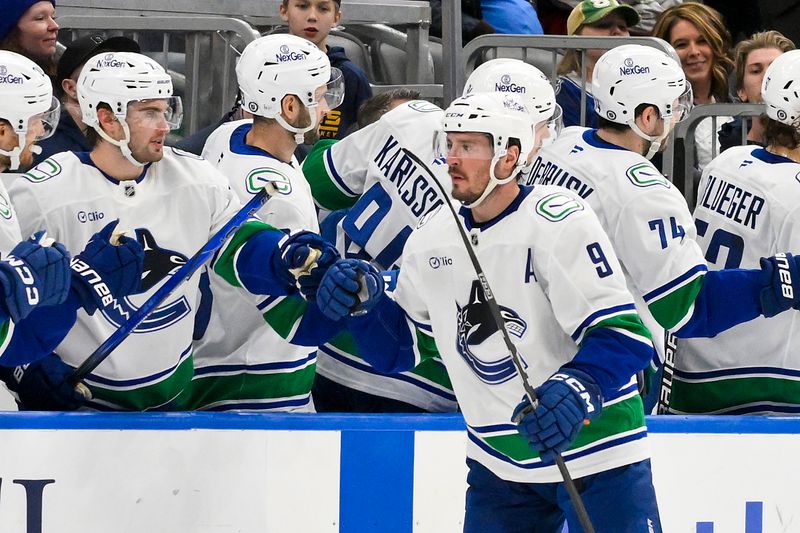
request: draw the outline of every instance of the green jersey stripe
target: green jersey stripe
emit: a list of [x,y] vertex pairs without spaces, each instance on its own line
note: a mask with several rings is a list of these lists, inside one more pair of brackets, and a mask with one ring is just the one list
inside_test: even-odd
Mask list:
[[695,300],[701,289],[705,277],[704,275],[696,278],[690,282],[656,300],[651,301],[648,305],[649,310],[657,322],[667,330],[673,330],[678,324],[682,324],[690,317],[693,310]]
[[214,271],[229,283],[236,287],[242,287],[236,272],[236,257],[239,250],[247,241],[250,237],[262,231],[280,231],[268,224],[258,221],[248,221],[239,228],[221,251],[213,267]]
[[729,410],[736,407],[751,404],[765,404],[770,403],[794,405],[800,404],[800,379],[793,379],[785,376],[731,377],[706,381],[696,381],[688,382],[677,376],[673,378],[670,409],[685,413],[706,413]]
[[311,188],[315,202],[322,208],[332,211],[352,207],[357,199],[344,193],[336,184],[326,166],[325,159],[327,150],[337,141],[332,139],[322,139],[315,144],[303,163],[302,170]]

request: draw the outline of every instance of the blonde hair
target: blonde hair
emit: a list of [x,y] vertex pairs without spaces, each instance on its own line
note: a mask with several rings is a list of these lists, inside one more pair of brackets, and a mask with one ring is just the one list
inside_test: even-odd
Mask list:
[[733,67],[733,62],[731,58],[731,36],[725,25],[721,14],[711,7],[695,2],[687,2],[667,8],[659,17],[653,30],[653,35],[671,43],[669,36],[673,25],[680,20],[685,20],[693,24],[709,44],[713,53],[711,89],[711,94],[717,102],[729,101],[728,80],[728,75]]
[[753,34],[749,39],[740,42],[736,47],[734,51],[736,82],[736,90],[742,89],[748,55],[756,50],[774,48],[786,52],[796,49],[794,43],[778,31],[771,30]]

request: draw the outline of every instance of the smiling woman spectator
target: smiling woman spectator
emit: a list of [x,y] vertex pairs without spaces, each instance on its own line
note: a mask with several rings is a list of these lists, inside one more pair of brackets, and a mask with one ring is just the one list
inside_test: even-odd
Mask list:
[[[733,66],[731,55],[731,37],[720,14],[712,8],[696,2],[688,2],[667,9],[661,14],[654,28],[654,36],[665,40],[671,44],[678,54],[685,74],[692,87],[695,105],[730,101],[728,86],[728,76]],[[712,130],[712,119],[705,119],[698,124],[695,134],[698,166],[701,170],[712,158],[712,142],[717,136]],[[729,116],[717,121],[719,125],[727,121]],[[717,146],[716,153],[720,152]]]
[[55,20],[55,0],[0,0],[0,49],[16,52],[34,61],[47,73],[52,76],[55,74],[55,65],[54,56],[56,49],[56,42],[59,27]]

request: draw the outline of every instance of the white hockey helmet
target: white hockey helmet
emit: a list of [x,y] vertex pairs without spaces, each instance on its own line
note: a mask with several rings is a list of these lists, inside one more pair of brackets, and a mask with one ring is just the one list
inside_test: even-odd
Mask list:
[[768,68],[762,81],[762,97],[766,107],[766,113],[772,119],[784,124],[798,128],[800,116],[800,50],[793,50],[784,53],[777,57]]
[[497,58],[481,64],[472,72],[466,82],[462,97],[477,92],[498,92],[515,94],[521,98],[528,109],[533,123],[537,124],[544,121],[560,121],[561,115],[561,108],[556,102],[555,92],[547,77],[536,67],[518,59],[508,58]]
[[[451,150],[451,144],[446,138],[446,134],[452,132],[474,132],[487,134],[491,138],[492,152],[483,156],[479,154],[457,157],[473,157],[490,159],[489,172],[489,182],[479,198],[465,207],[472,208],[477,207],[497,186],[512,181],[525,165],[527,156],[533,149],[534,140],[529,111],[521,99],[516,95],[492,92],[477,92],[455,99],[445,111],[442,126],[444,137],[439,143],[439,154],[448,157],[455,157]],[[499,180],[495,175],[495,167],[498,161],[507,154],[510,139],[517,139],[520,145],[520,154],[513,171],[508,177]]]
[[[640,45],[621,45],[610,50],[603,54],[595,65],[592,82],[592,93],[595,103],[595,109],[599,116],[616,123],[627,125],[641,137],[652,143],[646,157],[649,159],[657,152],[674,124],[686,117],[692,106],[692,95],[690,86],[679,63],[667,54],[654,48]],[[635,109],[642,104],[654,105],[665,122],[664,130],[661,135],[653,136],[644,134],[635,122]]]
[[[342,74],[338,69],[331,67],[327,55],[310,41],[293,35],[275,34],[261,37],[248,44],[237,63],[236,72],[244,109],[254,115],[275,119],[283,128],[296,134],[298,144],[302,143],[304,133],[317,127],[316,120],[317,105],[323,104],[327,110],[338,107],[344,99],[344,87]],[[281,114],[282,100],[286,95],[295,95],[309,110],[312,124],[303,128],[289,125]]]
[[[130,139],[130,130],[126,120],[129,104],[137,101],[150,100],[164,100],[167,104],[167,110],[164,117],[169,128],[174,130],[180,127],[183,111],[180,97],[173,95],[173,86],[171,77],[160,64],[145,55],[129,52],[104,52],[89,59],[80,74],[77,85],[77,93],[83,121],[87,126],[91,127],[105,140],[119,147],[126,158],[135,165],[144,166],[132,156],[128,143]],[[120,141],[112,138],[101,128],[97,112],[99,104],[108,105],[123,127],[125,138]]]
[[[17,170],[20,164],[19,157],[26,144],[26,138],[29,130],[37,131],[36,141],[52,135],[57,126],[60,114],[59,101],[53,97],[53,91],[50,79],[34,62],[19,54],[8,51],[0,51],[0,118],[8,122],[16,133],[18,138],[17,146],[9,151],[0,149],[0,154],[7,156],[11,161],[10,170]],[[38,147],[32,147],[32,151],[37,153],[41,151]]]

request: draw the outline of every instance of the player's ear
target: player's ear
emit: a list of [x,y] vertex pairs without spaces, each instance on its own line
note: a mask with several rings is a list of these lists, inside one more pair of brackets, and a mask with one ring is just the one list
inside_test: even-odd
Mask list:
[[[10,150],[16,143],[17,138],[9,122],[3,119],[0,119],[0,148],[3,149]],[[14,143],[10,144],[13,139]]]
[[293,122],[296,118],[298,116],[301,104],[295,95],[285,95],[281,102],[281,110],[282,114],[289,123]]
[[118,121],[112,110],[105,106],[98,106],[97,111],[97,115],[100,126],[104,131],[108,133],[114,138],[116,133],[120,127]]
[[636,118],[636,122],[644,133],[648,135],[655,135],[660,133],[656,131],[658,128],[658,123],[660,119],[660,115],[657,108],[652,105],[645,105],[641,112]]

